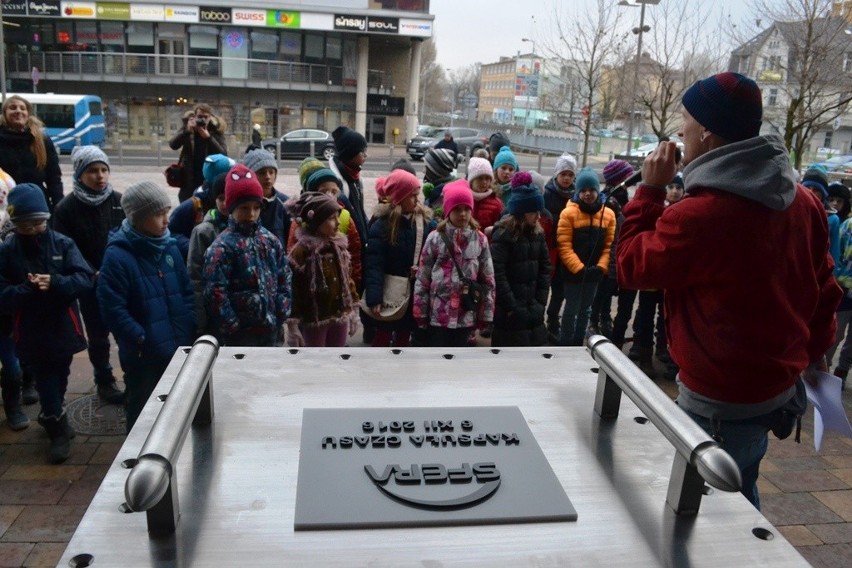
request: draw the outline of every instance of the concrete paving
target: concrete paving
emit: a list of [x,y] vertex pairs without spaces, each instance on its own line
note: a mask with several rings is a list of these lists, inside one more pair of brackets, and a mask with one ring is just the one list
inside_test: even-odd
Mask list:
[[[0,567],[55,566],[123,442],[123,435],[99,436],[79,434],[73,441],[70,460],[61,465],[48,465],[47,458],[48,438],[35,421],[38,411],[38,404],[24,407],[33,424],[26,430],[14,433],[5,425],[5,416],[0,412]],[[764,514],[814,567],[847,567],[852,565],[852,440],[829,433],[818,455],[813,448],[813,410],[805,418],[801,445],[791,440],[779,441],[771,438],[767,457],[764,461],[759,482]],[[74,357],[67,398],[68,403],[94,393],[91,368],[84,351]],[[120,191],[136,181],[149,180],[165,186],[161,167],[135,167],[131,170],[114,166],[112,176],[114,187]],[[298,183],[295,170],[281,172],[278,187],[288,193],[295,193]],[[367,210],[375,205],[374,179],[365,179]],[[674,382],[654,379],[669,394],[674,396]],[[852,412],[852,390],[843,393],[847,413]],[[366,347],[357,333],[351,346]],[[118,369],[117,353],[113,352],[113,365]],[[177,203],[177,189],[168,189]],[[663,367],[656,362],[656,370],[661,377]],[[115,412],[114,408],[103,407],[104,413]],[[70,187],[70,179],[66,179],[66,193]],[[480,346],[488,345],[487,340],[480,340]]]

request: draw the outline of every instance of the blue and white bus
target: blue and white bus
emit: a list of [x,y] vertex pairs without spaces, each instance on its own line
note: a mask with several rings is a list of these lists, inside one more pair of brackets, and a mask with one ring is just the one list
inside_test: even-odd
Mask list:
[[46,133],[51,139],[59,152],[69,154],[75,145],[92,145],[103,146],[105,139],[105,122],[103,114],[101,97],[91,95],[69,95],[30,93],[17,94],[32,103],[35,115],[44,123]]

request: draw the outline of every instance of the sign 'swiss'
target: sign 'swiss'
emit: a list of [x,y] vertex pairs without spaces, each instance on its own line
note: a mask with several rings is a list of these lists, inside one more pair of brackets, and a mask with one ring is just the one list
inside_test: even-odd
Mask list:
[[304,411],[295,526],[296,530],[463,524],[576,520],[576,514],[518,409],[514,407],[467,408],[373,409],[308,409]]

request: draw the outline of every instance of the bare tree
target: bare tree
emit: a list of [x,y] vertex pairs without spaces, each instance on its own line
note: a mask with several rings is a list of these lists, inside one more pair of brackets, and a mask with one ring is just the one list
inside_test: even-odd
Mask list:
[[446,83],[445,76],[445,72],[437,62],[437,50],[434,40],[428,40],[423,42],[421,57],[420,82],[420,90],[419,95],[421,103],[420,107],[421,111],[421,119],[425,120],[426,109],[430,109],[434,110],[442,106],[444,98],[443,94]]
[[590,9],[576,2],[571,2],[573,13],[568,12],[562,8],[561,3],[555,5],[553,21],[557,32],[558,41],[545,43],[546,49],[561,60],[570,70],[578,86],[578,99],[582,101],[586,111],[582,117],[583,133],[583,142],[582,165],[586,166],[589,148],[589,140],[592,121],[592,111],[596,108],[602,85],[606,77],[606,69],[619,41],[618,31],[621,15],[611,0],[597,0],[595,8]]
[[[771,101],[765,106],[764,119],[782,133],[786,146],[793,156],[795,168],[799,168],[811,137],[829,126],[836,119],[847,111],[852,101],[852,81],[847,71],[849,64],[849,38],[846,32],[850,27],[849,21],[840,14],[832,15],[833,2],[829,0],[776,0],[772,3],[763,1],[755,2],[755,13],[765,14],[770,27],[732,53],[731,66],[756,78],[765,93],[769,90],[777,94],[777,101]],[[780,110],[773,112],[773,102]]]
[[[670,135],[674,125],[680,122],[678,114],[683,93],[696,81],[720,70],[727,56],[717,39],[720,35],[707,32],[707,22],[716,19],[711,17],[707,3],[665,1],[648,10],[650,31],[645,33],[645,48],[640,59],[640,81],[635,90],[635,101],[648,117],[652,129],[657,137]],[[637,64],[635,54],[630,63],[631,68]]]

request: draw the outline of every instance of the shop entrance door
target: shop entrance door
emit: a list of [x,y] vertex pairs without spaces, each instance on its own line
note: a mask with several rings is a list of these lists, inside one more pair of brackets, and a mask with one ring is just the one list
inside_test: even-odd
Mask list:
[[157,64],[157,73],[163,75],[186,75],[187,71],[187,64],[186,43],[185,39],[161,39],[158,40]]

